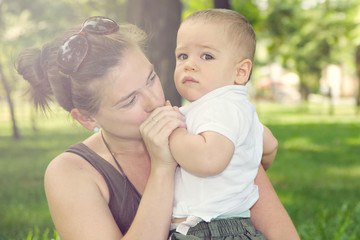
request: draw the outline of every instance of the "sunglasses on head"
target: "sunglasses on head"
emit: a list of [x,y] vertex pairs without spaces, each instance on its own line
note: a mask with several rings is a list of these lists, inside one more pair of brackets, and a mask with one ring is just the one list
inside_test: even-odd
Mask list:
[[79,33],[76,34],[67,39],[59,49],[57,56],[57,64],[59,68],[60,73],[68,76],[78,71],[79,67],[86,57],[89,47],[88,41],[85,34],[107,35],[115,32],[119,30],[119,25],[113,20],[109,18],[100,16],[95,16],[89,18],[85,20]]

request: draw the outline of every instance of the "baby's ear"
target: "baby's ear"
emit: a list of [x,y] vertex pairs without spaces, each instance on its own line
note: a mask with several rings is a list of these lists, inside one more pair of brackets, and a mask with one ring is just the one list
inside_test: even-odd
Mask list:
[[245,59],[236,64],[236,77],[235,84],[240,85],[245,85],[247,82],[249,78],[251,72],[252,66],[252,61],[248,59]]
[[97,127],[97,123],[93,118],[89,116],[84,114],[81,112],[76,108],[75,108],[71,110],[71,115],[73,119],[77,121],[83,126],[87,129],[91,131],[93,131],[94,128]]

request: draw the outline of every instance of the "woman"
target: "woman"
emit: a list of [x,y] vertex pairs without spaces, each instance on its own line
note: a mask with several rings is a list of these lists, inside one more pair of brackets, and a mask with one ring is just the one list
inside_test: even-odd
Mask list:
[[[70,30],[62,37],[46,45],[41,49],[28,49],[21,54],[18,64],[18,71],[32,86],[33,95],[36,106],[46,108],[51,95],[54,94],[58,103],[76,120],[83,126],[96,133],[80,143],[74,145],[51,161],[45,175],[45,189],[52,218],[62,240],[75,239],[167,239],[170,225],[174,187],[174,175],[177,164],[173,159],[168,147],[168,138],[174,129],[185,126],[177,109],[166,102],[160,82],[152,66],[141,50],[145,37],[145,33],[132,25],[123,25],[119,27],[113,20],[102,17],[92,17],[85,21],[81,30]],[[269,238],[283,235],[284,239],[296,239],[296,231],[265,175],[264,170],[260,169],[257,182],[261,196],[252,213],[254,225]],[[278,219],[275,226],[272,222],[273,218]]]

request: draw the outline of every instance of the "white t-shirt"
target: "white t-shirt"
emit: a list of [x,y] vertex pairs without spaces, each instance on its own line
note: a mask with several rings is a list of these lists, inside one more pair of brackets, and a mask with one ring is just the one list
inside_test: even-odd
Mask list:
[[202,177],[196,176],[179,167],[177,168],[175,178],[175,195],[173,213],[173,218],[183,218],[191,216],[199,217],[208,222],[217,217],[226,217],[235,216],[249,210],[259,198],[258,189],[254,182],[262,156],[263,146],[263,126],[260,122],[254,106],[247,98],[247,87],[239,85],[231,85],[216,89],[205,95],[199,99],[179,109],[186,117],[187,130],[191,133],[196,134],[206,131],[213,131],[223,135],[232,141],[235,147],[234,154],[229,164],[223,172],[218,175],[209,177]]

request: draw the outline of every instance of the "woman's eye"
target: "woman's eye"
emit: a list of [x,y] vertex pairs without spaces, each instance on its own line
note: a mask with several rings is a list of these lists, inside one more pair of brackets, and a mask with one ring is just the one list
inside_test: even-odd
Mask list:
[[200,57],[204,60],[210,60],[214,58],[210,55],[208,54],[204,54]]
[[122,106],[121,107],[121,108],[125,108],[129,107],[135,102],[136,96],[135,96],[131,98],[129,102]]
[[155,72],[154,72],[152,76],[150,77],[149,81],[150,83],[154,81],[156,79],[157,75]]
[[178,57],[178,59],[183,60],[187,59],[187,55],[185,54],[179,54]]

